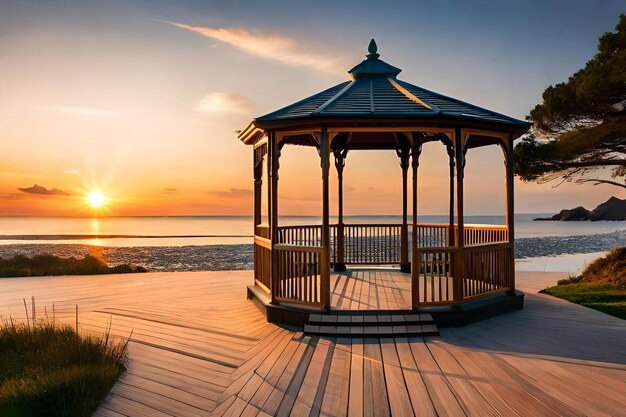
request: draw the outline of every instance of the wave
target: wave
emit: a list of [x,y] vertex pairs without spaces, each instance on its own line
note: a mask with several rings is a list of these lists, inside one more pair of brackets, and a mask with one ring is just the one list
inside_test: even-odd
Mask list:
[[626,246],[626,230],[619,230],[613,232],[589,235],[557,236],[552,236],[521,238],[515,239],[515,250],[516,258],[525,258],[551,256],[570,254],[602,252],[611,250],[617,247]]

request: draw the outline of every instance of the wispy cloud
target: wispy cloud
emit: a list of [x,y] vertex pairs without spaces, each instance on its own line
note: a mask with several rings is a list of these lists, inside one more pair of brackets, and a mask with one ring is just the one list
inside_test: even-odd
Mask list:
[[0,199],[17,200],[21,199],[25,197],[23,194],[11,193],[0,193]]
[[225,198],[240,199],[247,198],[251,196],[253,192],[249,189],[231,188],[227,191],[208,191],[207,194],[211,195]]
[[175,188],[165,188],[161,190],[161,194],[174,194],[178,193],[178,190]]
[[278,61],[291,66],[306,66],[321,71],[336,70],[336,61],[328,57],[298,50],[298,45],[297,41],[288,37],[276,34],[266,34],[242,28],[232,28],[197,26],[192,26],[182,23],[164,22],[231,45],[251,55]]
[[221,92],[214,92],[207,95],[201,99],[194,109],[199,112],[211,114],[224,114],[229,113],[242,114],[246,114],[250,112],[252,107],[249,101],[243,96],[231,93]]
[[103,117],[107,117],[115,115],[115,113],[110,111],[94,108],[88,107],[74,106],[58,105],[50,108],[55,111],[67,114],[71,114],[88,116]]
[[62,171],[62,173],[70,175],[75,175],[79,174],[79,171],[75,169],[68,169],[70,170],[66,170]]
[[70,193],[59,189],[54,188],[50,189],[45,188],[36,184],[31,187],[22,188],[18,188],[18,190],[28,194],[44,195],[49,196],[67,196],[71,195]]

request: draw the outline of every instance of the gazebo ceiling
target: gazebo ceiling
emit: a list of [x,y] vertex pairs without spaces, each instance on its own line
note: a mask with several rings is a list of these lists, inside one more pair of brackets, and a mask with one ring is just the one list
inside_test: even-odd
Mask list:
[[379,59],[376,43],[373,39],[369,45],[367,58],[349,71],[352,80],[344,82],[300,101],[255,119],[239,136],[245,143],[254,128],[263,130],[305,125],[310,122],[348,123],[353,126],[360,121],[371,122],[411,121],[414,125],[423,122],[491,126],[498,130],[510,131],[517,135],[524,133],[529,128],[529,123],[449,97],[425,89],[397,79],[401,70]]

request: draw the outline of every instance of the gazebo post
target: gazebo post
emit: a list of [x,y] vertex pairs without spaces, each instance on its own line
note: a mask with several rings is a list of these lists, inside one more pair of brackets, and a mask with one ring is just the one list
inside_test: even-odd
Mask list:
[[402,171],[402,192],[403,202],[402,211],[401,242],[400,265],[401,272],[411,272],[411,268],[408,253],[408,226],[407,215],[408,197],[407,195],[408,181],[407,177],[409,164],[409,149],[405,148],[401,148],[397,153],[400,159],[400,164]]
[[278,252],[274,247],[278,243],[278,180],[279,158],[280,150],[276,136],[275,131],[270,131],[268,135],[268,171],[269,175],[268,190],[269,197],[268,200],[268,218],[270,230],[270,237],[272,246],[271,259],[271,300],[272,304],[277,304],[276,295],[279,285]]
[[456,248],[454,260],[454,279],[453,283],[454,295],[454,302],[460,304],[463,299],[463,258],[464,236],[464,190],[463,186],[464,172],[464,164],[465,166],[462,132],[461,128],[455,128],[454,143],[456,161],[457,193],[457,225]]
[[263,161],[265,155],[257,148],[253,148],[253,167],[254,189],[254,235],[258,235],[258,227],[261,223],[261,212],[262,190]]
[[455,166],[454,145],[450,144],[447,144],[447,151],[449,158],[449,221],[448,240],[447,244],[451,247],[455,246],[455,226],[454,205],[455,207],[454,192],[455,191],[454,182],[455,175],[454,174]]
[[508,267],[510,270],[511,293],[515,294],[515,269],[514,230],[514,174],[513,151],[513,136],[509,132],[508,141],[506,144],[506,156],[505,158],[506,170],[506,223],[508,230],[508,241],[511,246],[510,251],[510,261]]
[[419,286],[420,264],[420,256],[417,238],[417,196],[418,184],[417,179],[419,163],[419,158],[421,154],[421,145],[417,133],[412,133],[412,148],[411,152],[412,166],[412,204],[413,208],[412,223],[412,244],[411,283],[411,288],[412,308],[415,309],[419,307]]
[[336,241],[336,249],[334,269],[337,272],[346,271],[345,260],[345,245],[343,212],[343,170],[345,166],[345,159],[347,155],[347,150],[341,150],[337,149],[333,151],[335,159],[335,166],[337,170],[338,180],[338,219]]
[[322,173],[322,198],[323,202],[322,217],[322,252],[320,262],[320,301],[322,310],[329,310],[330,306],[330,238],[329,215],[329,176],[330,154],[330,146],[327,128],[323,126],[320,136],[320,153]]

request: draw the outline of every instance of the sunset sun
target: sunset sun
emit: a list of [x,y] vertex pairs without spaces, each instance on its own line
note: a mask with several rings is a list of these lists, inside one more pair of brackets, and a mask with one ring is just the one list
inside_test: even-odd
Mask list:
[[100,192],[90,192],[87,196],[87,200],[90,206],[94,208],[98,208],[103,206],[105,204],[106,200],[104,195]]

